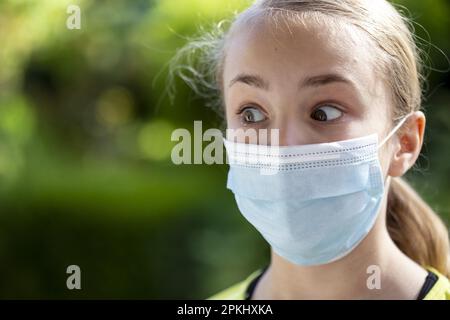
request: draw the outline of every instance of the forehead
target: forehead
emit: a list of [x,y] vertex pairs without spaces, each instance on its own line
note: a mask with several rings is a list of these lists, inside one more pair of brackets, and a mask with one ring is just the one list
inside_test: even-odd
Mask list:
[[224,70],[224,80],[226,85],[237,73],[256,73],[270,81],[275,81],[285,84],[299,81],[304,77],[333,73],[338,73],[347,77],[357,84],[362,84],[367,88],[376,82],[376,76],[374,70],[374,48],[367,35],[354,26],[344,23],[306,20],[302,23],[272,22],[266,19],[257,19],[252,23],[242,23],[233,28],[227,43]]

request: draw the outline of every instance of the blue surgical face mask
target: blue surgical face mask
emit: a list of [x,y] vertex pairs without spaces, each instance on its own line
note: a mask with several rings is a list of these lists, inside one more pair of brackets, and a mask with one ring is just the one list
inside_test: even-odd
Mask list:
[[295,146],[262,146],[236,143],[224,140],[230,166],[227,186],[234,194],[238,207],[243,215],[262,235],[278,255],[295,264],[307,266],[325,264],[338,260],[352,251],[366,236],[374,225],[381,206],[385,190],[383,176],[378,156],[378,149],[403,125],[407,115],[382,142],[378,144],[378,135],[374,134],[360,138],[336,142]]

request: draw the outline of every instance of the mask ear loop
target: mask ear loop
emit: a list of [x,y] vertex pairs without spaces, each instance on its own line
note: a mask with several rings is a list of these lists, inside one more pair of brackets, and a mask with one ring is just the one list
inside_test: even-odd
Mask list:
[[[379,149],[398,131],[404,124],[414,112],[411,112],[411,113],[405,116],[383,140],[379,145],[378,148]],[[391,176],[388,175],[385,181],[384,182],[384,188],[391,180]]]
[[378,149],[382,147],[395,133],[399,130],[414,112],[411,112],[411,113],[404,117],[394,128],[383,140],[378,146]]

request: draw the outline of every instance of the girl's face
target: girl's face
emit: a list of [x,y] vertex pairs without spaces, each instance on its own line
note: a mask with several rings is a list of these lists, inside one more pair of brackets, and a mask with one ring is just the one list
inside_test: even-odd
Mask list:
[[[364,34],[354,27],[347,25],[342,25],[334,31],[330,28],[316,23],[307,27],[302,26],[276,27],[267,23],[261,23],[252,27],[238,27],[233,30],[227,45],[224,68],[223,85],[227,124],[229,129],[279,129],[279,145],[297,145],[330,142],[349,139],[378,133],[380,142],[392,127],[392,104],[386,84],[375,71],[373,58],[376,50]],[[245,141],[243,134],[238,140]]]

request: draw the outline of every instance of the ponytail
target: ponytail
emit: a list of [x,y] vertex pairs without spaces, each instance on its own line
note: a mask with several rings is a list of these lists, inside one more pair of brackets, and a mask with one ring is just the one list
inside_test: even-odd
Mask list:
[[402,252],[419,264],[424,267],[432,267],[444,275],[450,278],[450,250],[448,230],[443,222],[433,210],[413,189],[406,181],[400,178],[392,178],[390,188],[388,195],[387,214],[387,226],[390,236]]

